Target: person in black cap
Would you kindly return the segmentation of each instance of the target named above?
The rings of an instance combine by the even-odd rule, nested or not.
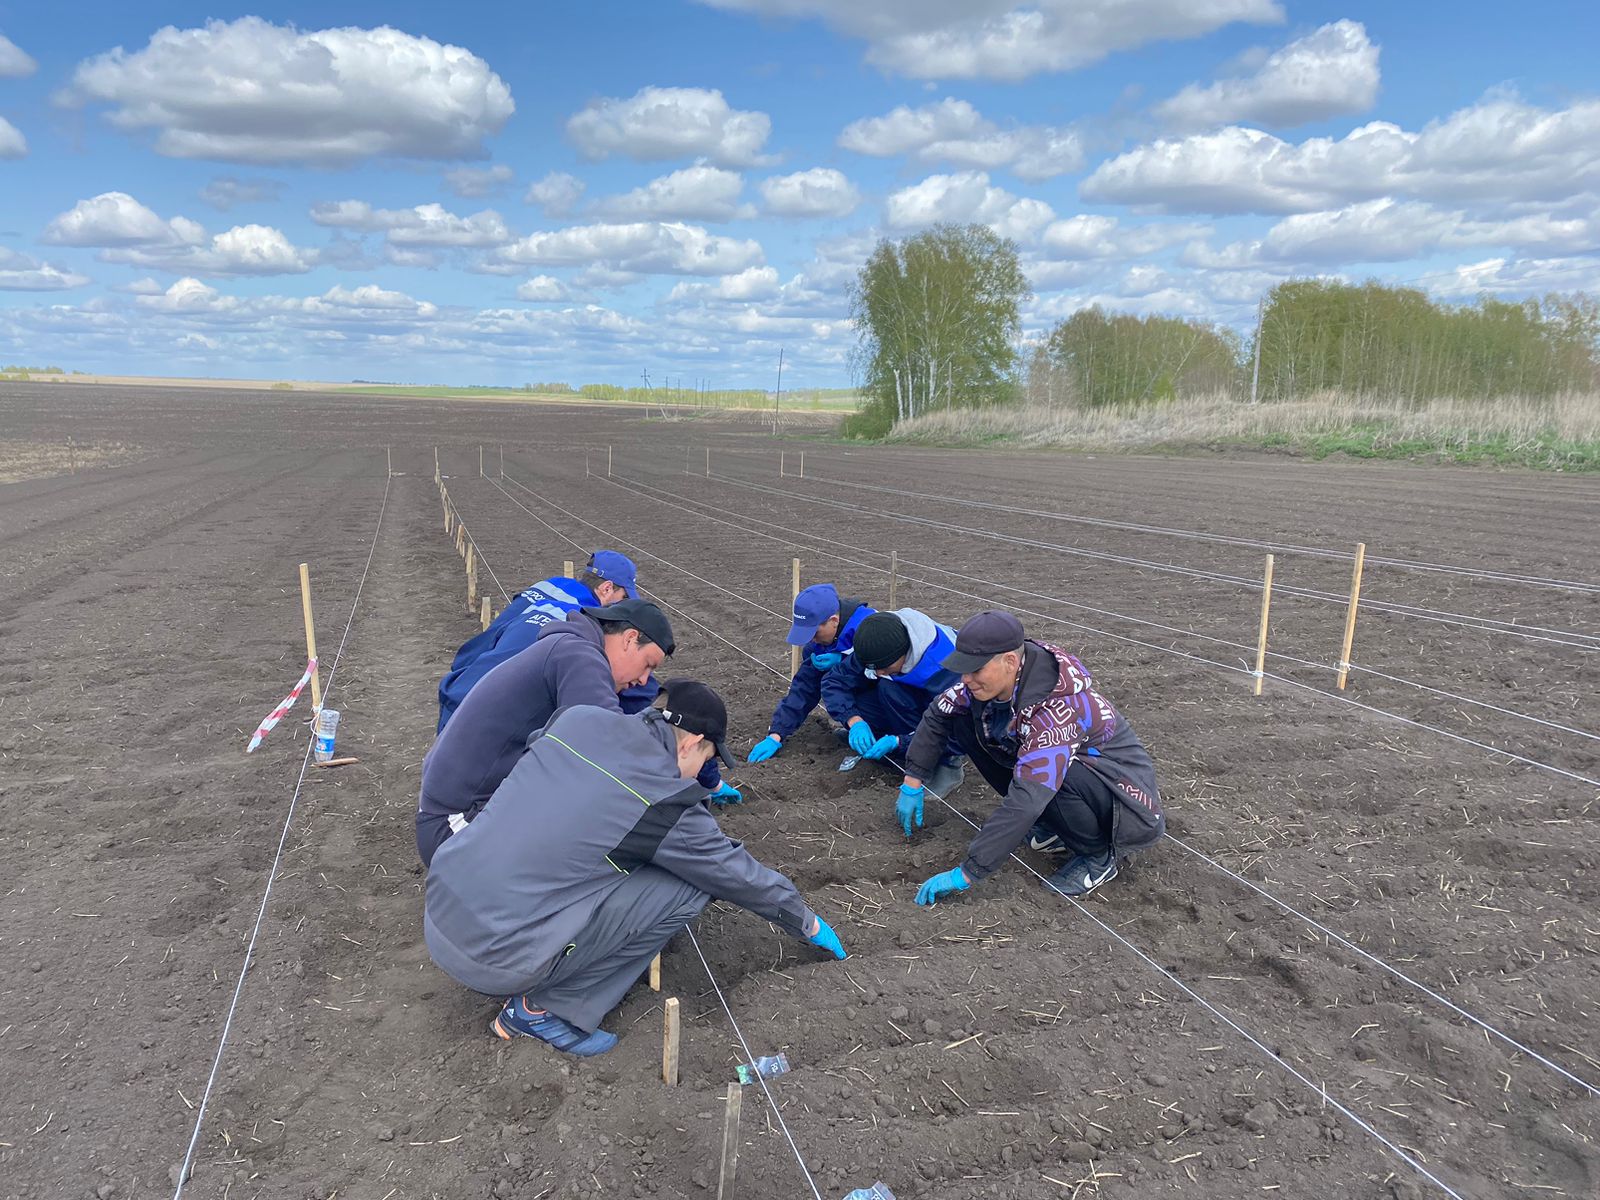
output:
[[[705,762],[726,752],[726,705],[711,688],[692,680],[666,682],[663,706],[633,717],[595,706],[564,707],[529,744],[477,820],[439,847],[427,877],[424,931],[430,954],[440,968],[470,989],[507,999],[489,1028],[499,1038],[532,1037],[570,1055],[593,1056],[613,1048],[618,1038],[599,1026],[659,951],[714,898],[738,904],[842,960],[846,954],[835,931],[806,905],[790,879],[764,866],[720,830],[693,778]]]
[[[990,875],[1026,840],[1040,850],[1060,847],[1072,855],[1047,883],[1066,896],[1084,896],[1116,876],[1120,858],[1155,843],[1165,830],[1152,759],[1126,720],[1096,688],[1084,663],[1061,647],[1025,638],[1022,623],[1011,613],[986,610],[963,624],[944,666],[961,677],[928,708],[912,740],[896,811],[907,838],[923,821],[924,780],[932,772],[947,740],[953,737],[1004,800],[974,836],[963,864],[927,879],[915,897],[919,905],[932,905],[942,896],[965,890]]]
[[[628,599],[606,606],[586,607],[544,627],[533,644],[493,669],[471,689],[424,759],[416,824],[417,849],[425,866],[441,842],[470,823],[521,755],[531,734],[543,727],[557,709],[581,703],[622,711],[617,693],[643,683],[676,648],[671,625],[658,607],[646,600]]]

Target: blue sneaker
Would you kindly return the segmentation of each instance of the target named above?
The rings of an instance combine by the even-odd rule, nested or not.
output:
[[[595,1056],[607,1052],[617,1044],[617,1036],[599,1029],[589,1034],[547,1011],[528,1008],[524,997],[511,997],[491,1024],[491,1032],[503,1040],[510,1040],[517,1036],[531,1037],[543,1041],[562,1052],[584,1057]]]
[[[1046,885],[1064,895],[1075,898],[1086,896],[1118,874],[1118,864],[1114,853],[1109,849],[1101,854],[1083,854],[1075,856],[1066,863],[1048,880]]]

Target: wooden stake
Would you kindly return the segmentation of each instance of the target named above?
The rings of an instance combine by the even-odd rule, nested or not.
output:
[[[804,463],[804,452],[802,449],[799,453],[799,478],[805,478]]]
[[[435,480],[442,488],[442,477],[437,446],[434,447],[435,465]]]
[[[742,1101],[742,1087],[736,1082],[727,1084],[726,1105],[723,1138],[723,1144],[718,1183],[717,1200],[733,1200],[735,1179],[740,1143],[739,1131]]]
[[[659,992],[661,988],[661,981],[662,959],[659,952],[653,959],[649,968],[649,985],[652,990]]]
[[[679,1084],[679,1053],[680,1045],[679,1000],[675,997],[666,999],[664,1007],[663,1065],[663,1078],[666,1085],[674,1087]]]
[[[612,473],[612,446],[608,444],[607,472],[607,476],[610,477]]]
[[[503,444],[498,447],[499,453],[499,473],[501,478],[503,479],[505,475],[504,468],[504,457]]]
[[[386,475],[392,477],[393,473],[392,468],[392,448],[386,445]]]
[[[568,578],[575,578],[575,564],[573,560],[564,560],[562,564],[563,577]]]
[[[797,599],[800,591],[800,582],[801,564],[799,558],[793,558],[792,563],[792,577],[791,581],[792,601]],[[799,671],[801,660],[801,646],[791,646],[791,676],[796,675]]]
[[[890,557],[890,574],[888,598],[888,606],[890,610],[894,610],[896,606],[898,564],[897,551],[892,550]]]
[[[705,476],[710,478],[710,457],[709,446],[705,448]]]
[[[1337,679],[1338,690],[1345,690],[1349,668],[1358,609],[1366,543],[1358,543],[1356,548],[1351,587]]]
[[[308,566],[303,561],[299,566],[303,616],[306,638],[308,659],[313,659],[317,657],[312,610]],[[320,665],[313,673],[311,682],[313,711],[321,710]]]
[[[477,609],[477,581],[475,543],[469,542],[467,549],[466,564],[467,588],[467,605],[469,613]]]
[[[1264,579],[1256,661],[1254,676],[1254,694],[1258,696],[1262,694],[1264,679],[1264,666],[1268,634],[1269,614],[1274,567],[1274,556],[1269,553],[1265,557]]]
[[[480,444],[479,448],[480,454],[480,477],[484,477],[484,447]]]
[[[786,472],[785,469],[785,452],[780,449],[780,478],[784,476]]]
[[[487,631],[491,624],[493,619],[493,613],[491,601],[488,595],[486,594],[482,597],[480,618],[482,630]]]

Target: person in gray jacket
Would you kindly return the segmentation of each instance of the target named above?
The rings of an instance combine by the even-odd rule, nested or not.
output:
[[[790,880],[764,866],[719,828],[694,777],[714,754],[725,759],[726,707],[714,691],[698,681],[674,680],[665,685],[665,706],[632,716],[594,706],[565,707],[529,739],[526,751],[473,823],[448,839],[435,853],[427,878],[424,931],[431,958],[450,976],[475,991],[508,998],[490,1028],[499,1038],[535,1037],[566,1053],[589,1057],[610,1050],[618,1039],[598,1026],[664,945],[714,898],[735,903],[842,959],[846,953],[833,929],[807,906]]]

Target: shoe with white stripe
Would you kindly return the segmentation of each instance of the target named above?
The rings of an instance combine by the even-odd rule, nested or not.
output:
[[[1118,874],[1118,864],[1114,853],[1109,849],[1101,855],[1077,855],[1061,867],[1047,882],[1046,886],[1064,895],[1075,898],[1086,896]]]
[[[1028,844],[1029,848],[1036,852],[1058,854],[1067,852],[1067,847],[1058,834],[1042,823],[1037,823],[1031,828]]]

